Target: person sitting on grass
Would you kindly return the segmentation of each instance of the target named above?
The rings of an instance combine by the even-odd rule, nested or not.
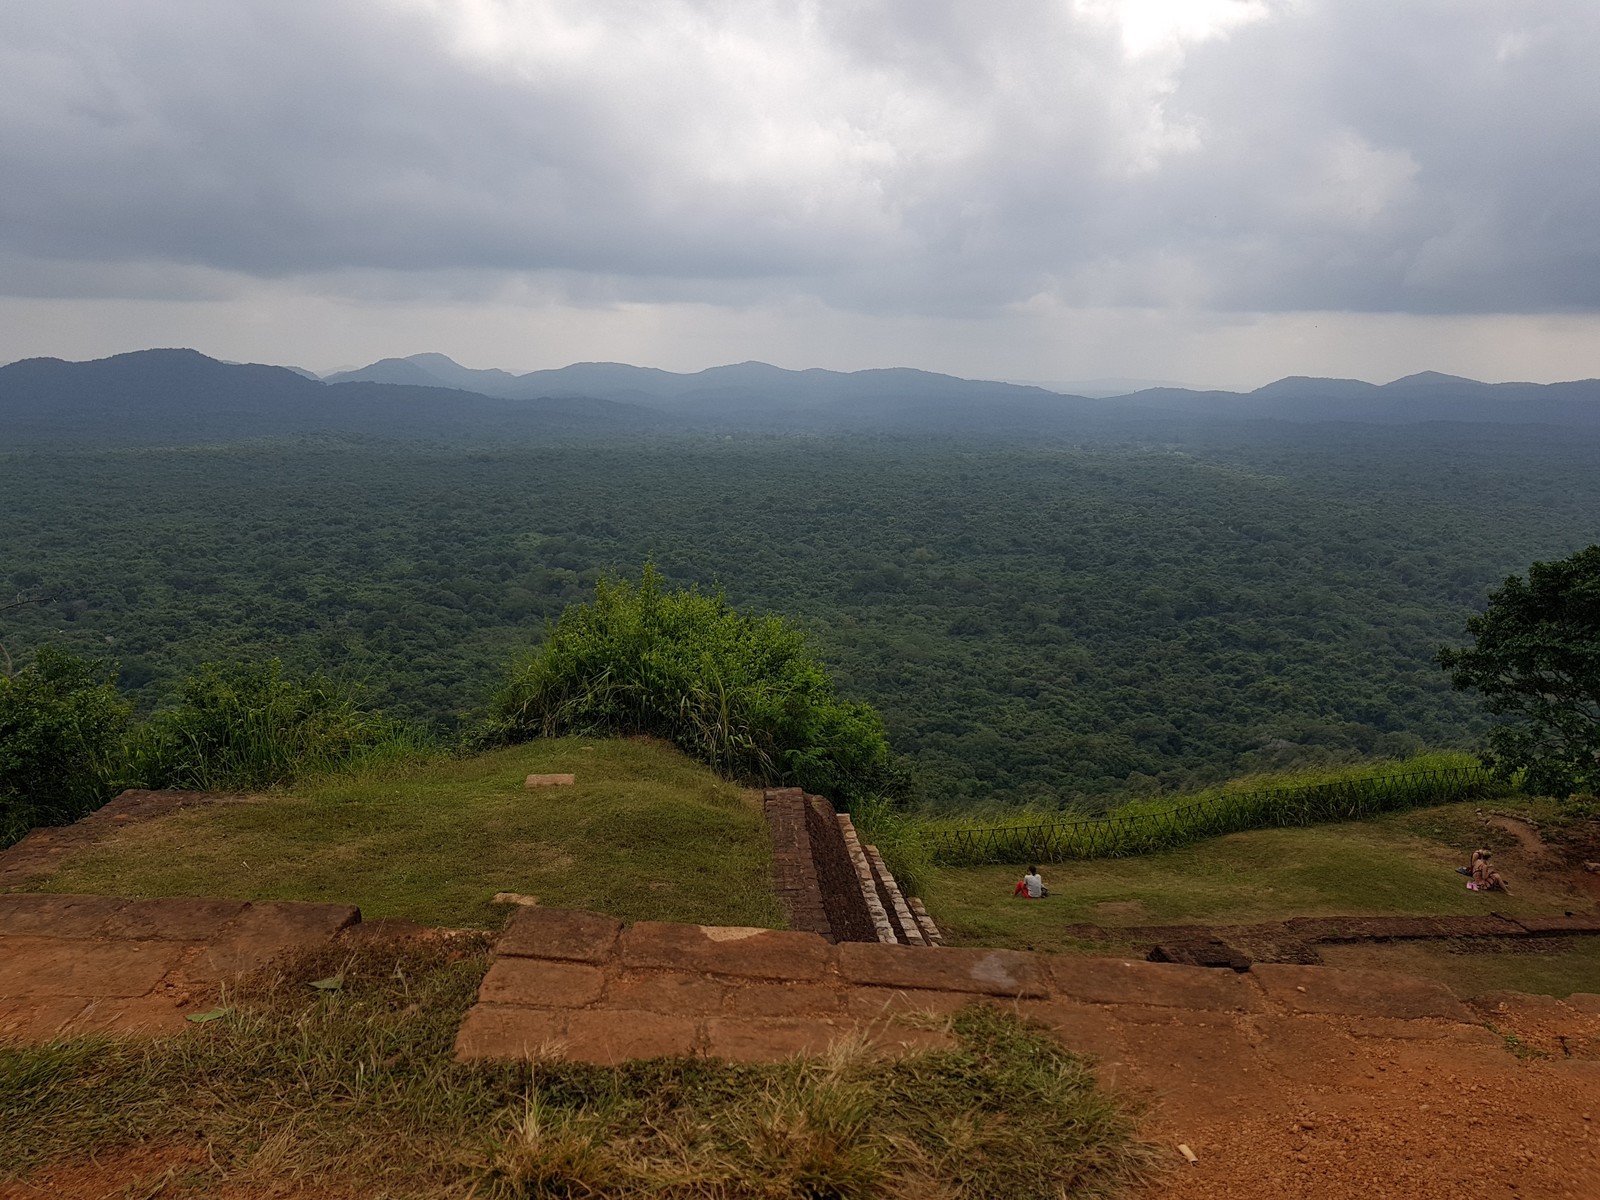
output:
[[[1044,885],[1037,866],[1029,864],[1026,875],[1017,883],[1013,895],[1021,895],[1029,899],[1039,899],[1048,896],[1048,890]]]
[[[1471,878],[1468,884],[1469,889],[1477,891],[1493,891],[1497,890],[1509,895],[1509,888],[1500,874],[1495,870],[1490,862],[1491,852],[1487,849],[1480,849],[1473,852],[1471,870]]]

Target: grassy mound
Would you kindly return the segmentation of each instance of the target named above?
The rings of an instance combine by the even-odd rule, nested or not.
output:
[[[727,777],[762,784],[798,785],[842,803],[899,790],[905,783],[876,711],[838,696],[831,677],[810,651],[803,634],[776,617],[751,617],[732,610],[720,595],[665,590],[661,576],[647,564],[639,582],[600,580],[593,603],[568,606],[552,629],[546,643],[516,667],[493,700],[483,740],[490,745],[573,733],[591,735],[644,734],[662,737]]]
[[[188,1177],[158,1181],[210,1191],[223,1183],[271,1195],[290,1183],[322,1193],[422,1197],[471,1194],[494,1200],[595,1196],[775,1200],[780,1197],[965,1197],[971,1200],[1106,1196],[1149,1174],[1150,1152],[1134,1141],[1131,1114],[1098,1090],[1086,1063],[997,1009],[971,1008],[954,1018],[957,1048],[891,1061],[851,1052],[760,1067],[667,1058],[609,1069],[558,1063],[461,1065],[452,1059],[453,1036],[487,963],[482,940],[455,944],[393,944],[319,950],[247,985],[218,1020],[152,1044],[91,1038],[0,1052],[0,1178],[133,1145],[170,1145],[192,1164]],[[339,970],[344,988],[320,995],[305,985]]]
[[[532,894],[548,905],[603,910],[627,920],[651,919],[775,927],[783,921],[768,878],[770,846],[758,802],[668,746],[640,740],[549,739],[468,758],[351,770],[240,803],[185,810],[153,822],[121,829],[103,843],[69,857],[40,887],[50,891],[142,896],[192,895],[356,903],[367,917],[397,916],[440,925],[489,927],[504,914],[488,901],[497,890]],[[573,773],[575,786],[528,791],[522,786],[528,773]]]

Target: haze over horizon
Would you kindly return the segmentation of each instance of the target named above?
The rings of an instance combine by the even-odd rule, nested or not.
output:
[[[671,0],[641,9],[617,0],[245,0],[222,8],[192,0],[0,5],[0,361],[46,355],[78,360],[156,346],[190,346],[216,358],[331,369],[426,352],[516,373],[610,360],[685,372],[749,360],[842,371],[903,365],[970,378],[1067,384],[1111,378],[1247,390],[1291,374],[1387,381],[1430,369],[1493,383],[1600,377],[1600,164],[1582,151],[1600,134],[1600,91],[1592,86],[1600,10],[1589,0],[1439,6],[1419,0],[1028,0],[998,8],[941,0],[837,6]]]

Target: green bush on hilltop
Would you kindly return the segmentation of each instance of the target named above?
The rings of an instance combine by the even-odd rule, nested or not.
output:
[[[839,698],[831,677],[809,651],[804,635],[776,617],[749,617],[731,609],[721,594],[665,590],[661,575],[648,563],[639,581],[600,579],[593,602],[568,606],[551,629],[546,644],[515,667],[494,698],[481,741],[493,745],[566,734],[643,734],[663,737],[726,776],[755,783],[797,785],[841,803],[904,790],[904,769],[891,751],[881,719],[871,706]]]
[[[267,788],[375,756],[419,750],[424,740],[417,732],[364,706],[356,688],[319,673],[302,679],[286,676],[279,660],[264,663],[206,664],[184,682],[180,706],[156,713],[132,738],[131,773],[148,786],[207,790]]]
[[[0,674],[0,848],[17,840],[33,826],[70,822],[104,802],[114,789],[123,763],[123,739],[133,706],[117,693],[114,668],[102,661],[80,658],[47,645],[39,650],[34,662],[11,674]]]

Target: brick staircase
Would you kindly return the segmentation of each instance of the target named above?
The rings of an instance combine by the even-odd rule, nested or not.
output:
[[[919,900],[905,897],[876,847],[861,842],[848,813],[837,813],[827,799],[791,788],[766,790],[762,801],[774,845],[774,883],[788,914],[790,929],[814,933],[834,942],[870,942],[927,947],[944,945],[943,937]]]

